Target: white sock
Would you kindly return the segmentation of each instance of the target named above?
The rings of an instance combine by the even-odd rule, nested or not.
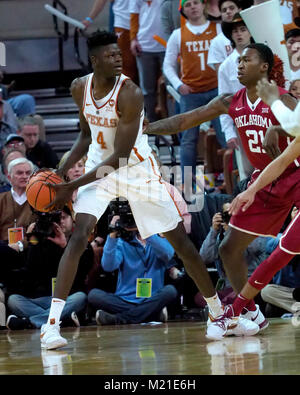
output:
[[[64,300],[57,298],[52,298],[52,300],[49,315],[47,323],[48,325],[52,325],[56,324],[59,325],[61,315],[66,302]]]
[[[216,317],[223,314],[224,313],[221,301],[220,300],[218,294],[216,294],[212,297],[208,298],[204,298],[209,308],[209,312],[211,313],[213,317]]]

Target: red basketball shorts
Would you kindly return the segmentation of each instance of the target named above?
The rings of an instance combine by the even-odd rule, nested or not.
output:
[[[230,226],[238,230],[251,234],[259,236],[269,236],[276,237],[280,231],[293,206],[300,208],[300,168],[288,169],[276,181],[257,192],[253,204],[244,212],[240,209],[238,213],[231,217]],[[289,225],[280,240],[280,248],[288,253],[295,254],[300,254],[300,216],[299,213]],[[260,170],[255,170],[249,184],[253,183],[260,173]]]

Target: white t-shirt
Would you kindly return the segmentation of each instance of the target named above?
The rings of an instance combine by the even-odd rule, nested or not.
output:
[[[178,57],[180,53],[181,47],[181,27],[173,31],[167,43],[167,47],[163,65],[163,72],[166,77],[175,89],[177,90],[182,83],[182,82],[178,75]],[[198,26],[192,25],[187,21],[186,26],[193,34],[201,34],[208,28],[210,21],[208,21],[203,25]],[[221,25],[217,24],[217,32],[219,33],[221,29]]]
[[[231,55],[228,56],[225,60],[220,66],[218,72],[218,94],[229,93],[235,93],[244,87],[239,81],[237,77],[237,70],[239,53],[235,48]],[[226,142],[233,138],[236,138],[237,136],[236,128],[232,119],[229,115],[225,114],[220,116],[220,120],[223,133],[224,131]]]
[[[233,49],[232,48],[230,40],[224,35],[222,31],[221,31],[211,42],[208,54],[208,65],[214,69],[215,69],[215,64],[220,64],[231,54]]]
[[[150,1],[140,0],[130,0],[130,13],[139,14],[139,28],[137,36],[138,41],[141,46],[143,52],[164,52],[165,48],[154,39],[152,35],[157,35],[162,38],[166,40],[166,36],[163,30],[160,15],[160,11],[161,5],[163,0],[154,0]]]
[[[130,30],[130,9],[129,11],[130,0],[114,0],[113,4],[114,22],[114,27],[122,28],[125,29]]]

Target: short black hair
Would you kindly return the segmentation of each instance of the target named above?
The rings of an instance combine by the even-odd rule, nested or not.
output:
[[[115,33],[110,32],[102,30],[98,30],[93,33],[87,38],[87,42],[88,50],[90,54],[94,51],[93,50],[101,46],[104,46],[117,43],[118,38],[117,37]]]
[[[273,67],[274,63],[274,55],[271,49],[266,45],[262,43],[252,43],[254,44],[250,44],[245,48],[249,48],[257,50],[261,59],[269,65],[268,70],[268,74],[270,73]]]
[[[299,28],[296,28],[292,29],[286,32],[285,36],[285,40],[286,42],[289,38],[294,37],[299,37],[300,35],[300,30]]]
[[[235,3],[238,8],[242,8],[240,2],[240,0],[219,0],[218,3],[219,10],[221,10],[221,7],[223,3],[227,1],[231,1],[231,2]]]

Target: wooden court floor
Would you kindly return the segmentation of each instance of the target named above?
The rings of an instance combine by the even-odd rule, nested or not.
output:
[[[271,319],[269,327],[263,334],[246,338],[228,337],[222,341],[212,342],[205,339],[205,324],[201,322],[171,322],[166,324],[152,325],[107,326],[103,327],[93,326],[78,328],[68,328],[62,329],[62,334],[68,339],[68,346],[58,351],[40,351],[39,330],[9,331],[0,331],[0,375],[216,375],[300,375],[300,326],[293,325],[291,320]]]

